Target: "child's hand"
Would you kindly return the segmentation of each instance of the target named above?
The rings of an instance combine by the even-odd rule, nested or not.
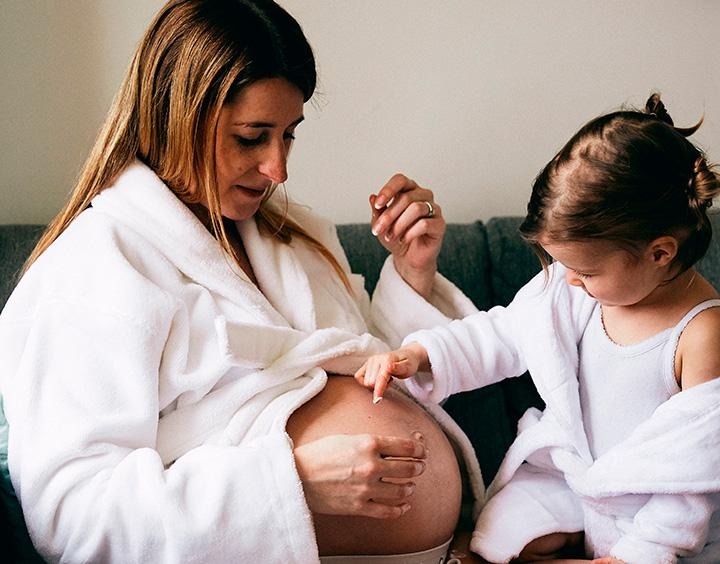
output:
[[[416,343],[412,343],[406,347],[386,353],[371,356],[359,370],[354,375],[355,379],[363,386],[373,390],[373,403],[378,403],[382,398],[392,377],[403,379],[407,378],[415,374],[421,365],[427,365],[427,355],[423,347]]]

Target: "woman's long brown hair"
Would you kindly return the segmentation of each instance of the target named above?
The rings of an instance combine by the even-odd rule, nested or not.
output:
[[[141,40],[99,135],[84,165],[70,199],[50,223],[24,265],[23,274],[101,191],[110,185],[117,176],[136,159],[146,163],[185,204],[204,203],[208,209],[213,234],[227,253],[238,260],[223,225],[215,169],[215,135],[221,108],[243,88],[263,78],[284,78],[300,89],[306,102],[315,90],[316,73],[313,53],[299,25],[285,10],[270,0],[170,0],[159,12]],[[332,253],[299,225],[288,218],[286,209],[272,204],[269,190],[257,214],[258,225],[285,244],[297,237],[305,241],[326,259],[350,292],[351,287],[346,274]]]

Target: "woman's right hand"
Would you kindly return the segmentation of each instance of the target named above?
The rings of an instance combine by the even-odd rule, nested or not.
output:
[[[434,200],[432,191],[421,187],[416,182],[402,174],[395,174],[377,193],[370,196],[369,201],[372,211],[372,231],[379,241],[393,256],[393,263],[398,273],[413,289],[427,300],[430,299],[437,269],[437,258],[440,251],[446,227],[441,208]]]
[[[352,515],[384,519],[401,517],[410,507],[409,500],[414,491],[414,484],[411,479],[423,473],[425,468],[426,449],[421,439],[371,435],[331,435],[302,445],[294,449],[295,460],[308,505],[312,512],[321,514]]]

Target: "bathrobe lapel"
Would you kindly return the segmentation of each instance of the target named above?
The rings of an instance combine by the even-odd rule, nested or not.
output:
[[[140,162],[135,162],[117,180],[115,186],[105,190],[95,197],[92,202],[93,208],[109,215],[129,226],[145,239],[162,251],[175,266],[189,278],[216,294],[236,303],[242,303],[247,312],[255,321],[275,325],[289,325],[284,317],[272,307],[268,301],[242,270],[224,252],[204,226],[149,168]],[[147,213],[148,209],[166,209],[167,213]]]
[[[551,294],[545,297],[540,293],[532,298],[534,307],[527,308],[523,314],[528,318],[520,324],[524,329],[524,349],[531,376],[540,395],[553,417],[566,433],[579,456],[588,464],[593,463],[583,423],[577,375],[579,363],[577,344],[592,311],[593,303],[581,290],[568,286],[562,279],[564,274],[554,264],[549,276],[559,279],[550,282],[548,287],[543,289]]]
[[[697,494],[720,492],[720,386],[720,377],[677,393],[657,408],[652,417],[638,426],[628,438],[597,459],[586,474],[571,477],[571,483],[578,492],[595,498],[617,496],[631,491],[635,493]]]
[[[317,329],[316,316],[312,291],[306,272],[291,245],[279,244],[272,238],[261,235],[254,219],[238,222],[238,229],[263,295],[274,308],[287,322],[293,328],[308,332]]]

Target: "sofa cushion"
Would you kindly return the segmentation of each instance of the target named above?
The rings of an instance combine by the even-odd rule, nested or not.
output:
[[[479,221],[468,224],[448,224],[437,267],[441,273],[454,283],[481,309],[486,309],[492,305],[492,297],[489,284],[490,260],[487,250],[487,242],[484,225]],[[353,271],[364,275],[366,290],[371,294],[376,286],[381,268],[388,253],[372,234],[369,223],[354,223],[337,225],[338,236],[345,251]]]
[[[31,252],[45,227],[41,225],[20,224],[16,225],[0,225],[0,310],[1,310],[17,282],[17,276],[24,262]]]
[[[43,561],[34,548],[30,539],[25,523],[21,507],[14,490],[10,478],[7,456],[8,426],[2,407],[2,400],[0,396],[0,530],[4,541],[0,550],[0,560],[7,562],[21,562],[29,564],[42,563]]]
[[[714,212],[709,216],[714,236],[713,241],[704,257],[697,263],[697,270],[713,285],[716,290],[720,290],[720,244],[719,240],[720,236],[720,212]]]
[[[508,305],[519,289],[527,283],[535,274],[542,269],[538,259],[530,247],[521,237],[518,230],[522,217],[498,217],[487,221],[487,233],[491,267],[491,285],[495,303],[501,305]]]

